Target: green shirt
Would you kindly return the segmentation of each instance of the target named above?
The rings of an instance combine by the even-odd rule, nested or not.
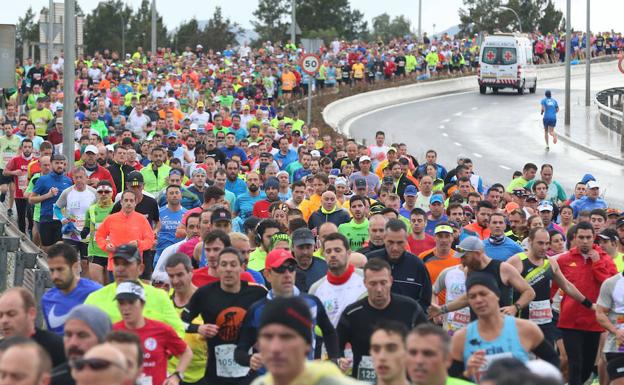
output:
[[[338,232],[344,235],[349,241],[349,245],[351,250],[358,250],[363,247],[364,243],[369,239],[369,224],[368,219],[365,218],[364,222],[357,224],[353,218],[350,222],[341,224],[338,228]]]
[[[91,123],[91,128],[98,132],[101,138],[103,139],[109,136],[109,131],[104,121],[102,121],[98,119],[99,120],[93,121]]]
[[[183,380],[187,383],[195,383],[199,381],[205,376],[206,364],[208,357],[208,351],[206,339],[198,333],[185,333],[184,340],[194,353],[191,361],[184,373]],[[179,361],[178,357],[172,356],[168,362],[168,372],[171,373],[175,372]],[[180,315],[184,309],[183,307],[179,308],[173,302],[173,291],[171,291],[170,296],[172,302],[177,313]],[[200,325],[204,324],[202,317],[199,314],[192,322],[193,324]]]
[[[265,269],[265,265],[267,253],[263,248],[259,246],[254,251],[250,253],[249,261],[247,266],[248,268],[259,272]]]
[[[16,135],[12,135],[11,138],[4,136],[0,136],[0,169],[4,169],[9,160],[17,155],[21,142],[19,137]]]
[[[26,191],[25,189],[25,193],[32,193],[33,191],[34,186],[41,175],[40,173],[35,173],[31,178],[28,185]],[[34,203],[33,216],[33,221],[35,222],[39,222],[40,218],[41,203],[36,203],[35,205]]]
[[[528,181],[523,177],[520,177],[513,179],[509,184],[506,189],[506,192],[512,193],[514,189],[524,188],[526,184],[530,181]]]
[[[447,377],[446,384],[444,385],[474,385],[474,383],[461,379],[452,377],[448,376],[450,377]]]
[[[165,290],[141,283],[145,292],[146,302],[143,310],[143,314],[146,318],[164,322],[173,328],[182,339],[185,335],[184,330],[186,329]],[[84,303],[93,305],[99,308],[103,311],[108,314],[113,324],[122,320],[115,297],[118,283],[114,282],[90,294]]]
[[[110,213],[113,208],[113,204],[103,207],[96,203],[89,207],[85,220],[84,226],[90,228],[88,248],[88,256],[108,257],[108,253],[100,248],[95,241],[95,235],[100,225]]]
[[[40,110],[34,109],[30,110],[28,117],[30,121],[34,123],[36,131],[35,130],[35,135],[45,137],[47,134],[47,130],[48,124],[54,117],[49,109],[45,108]]]

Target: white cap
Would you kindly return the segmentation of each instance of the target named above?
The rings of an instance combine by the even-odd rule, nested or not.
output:
[[[310,153],[312,157],[316,157],[320,158],[321,156],[320,152],[317,150],[312,150]]]
[[[91,152],[95,154],[98,154],[99,152],[97,147],[93,145],[87,145],[84,151],[84,153]]]
[[[191,123],[190,126],[190,130],[197,130],[198,128],[198,124],[194,123]]]
[[[111,144],[107,145],[106,146],[107,150],[110,151],[114,151],[114,146]]]
[[[347,186],[347,182],[346,178],[342,177],[337,177],[334,184],[336,186],[340,185]]]
[[[174,104],[176,103],[176,99],[172,97],[171,97],[167,99],[167,102],[170,103],[174,103]]]
[[[589,181],[586,186],[587,186],[588,189],[598,188],[600,187],[598,182],[596,181]]]
[[[250,142],[248,145],[248,147],[257,147],[260,145],[256,142]]]
[[[361,156],[360,155],[359,162],[367,161],[371,162],[371,158],[369,156],[365,155]]]

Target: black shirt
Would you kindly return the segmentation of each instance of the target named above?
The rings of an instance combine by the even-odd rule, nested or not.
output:
[[[71,369],[68,363],[66,362],[62,364],[53,368],[51,375],[51,380],[50,385],[75,385],[75,381],[71,375]]]
[[[67,361],[66,360],[64,349],[63,339],[58,335],[54,333],[36,328],[35,334],[30,338],[40,345],[43,349],[47,351],[52,361],[52,367],[55,367]]]
[[[427,322],[427,318],[420,305],[412,299],[401,295],[391,294],[391,302],[385,309],[381,310],[372,307],[368,302],[368,298],[364,298],[346,307],[341,316],[337,326],[339,341],[339,348],[342,352],[346,344],[350,342],[353,353],[353,367],[352,376],[363,381],[372,381],[371,373],[374,377],[374,369],[358,368],[363,356],[370,358],[369,354],[370,346],[370,338],[376,324],[382,320],[389,320],[401,322],[410,330],[417,325]]]
[[[309,289],[314,283],[322,278],[326,275],[327,271],[327,262],[323,259],[316,257],[312,257],[312,261],[310,266],[305,270],[297,266],[295,278],[295,284],[300,291],[307,293]]]
[[[224,152],[217,148],[215,148],[211,150],[206,150],[206,156],[214,159],[219,162],[223,166],[225,166],[225,163],[227,158]]]
[[[261,286],[242,281],[240,291],[236,293],[225,292],[218,281],[201,287],[195,292],[182,312],[182,320],[188,324],[186,333],[197,333],[198,325],[191,324],[192,320],[201,315],[204,323],[219,325],[219,333],[211,338],[206,339],[209,351],[205,378],[211,380],[207,383],[214,383],[216,379],[229,383],[238,384],[238,379],[245,376],[231,377],[219,376],[224,367],[231,367],[234,356],[234,350],[238,341],[240,329],[248,309],[255,302],[266,297],[267,291]],[[217,359],[222,365],[217,369]],[[231,353],[224,353],[230,348]],[[218,349],[220,357],[216,357]]]
[[[153,228],[159,221],[159,208],[157,203],[155,199],[144,194],[142,200],[135,206],[135,211],[145,216]],[[119,201],[114,204],[111,214],[119,212],[121,209],[121,202]]]

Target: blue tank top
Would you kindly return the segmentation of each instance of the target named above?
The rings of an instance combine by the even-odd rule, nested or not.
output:
[[[504,324],[500,334],[497,338],[491,341],[486,341],[480,336],[477,325],[477,321],[473,321],[467,325],[467,331],[464,346],[464,350],[463,354],[464,360],[464,364],[467,364],[468,360],[473,353],[480,350],[485,350],[487,364],[479,370],[479,377],[484,373],[492,362],[498,359],[505,358],[515,358],[523,362],[527,362],[529,358],[528,354],[521,344],[518,331],[516,325],[515,318],[507,315],[504,315]]]

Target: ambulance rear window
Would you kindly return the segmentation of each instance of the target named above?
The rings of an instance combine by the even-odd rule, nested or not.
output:
[[[483,52],[482,58],[482,62],[486,64],[497,64],[499,54],[498,52],[500,48],[496,47],[484,47]]]
[[[516,49],[514,48],[502,48],[501,54],[501,58],[502,64],[506,65],[515,64],[517,61]]]

